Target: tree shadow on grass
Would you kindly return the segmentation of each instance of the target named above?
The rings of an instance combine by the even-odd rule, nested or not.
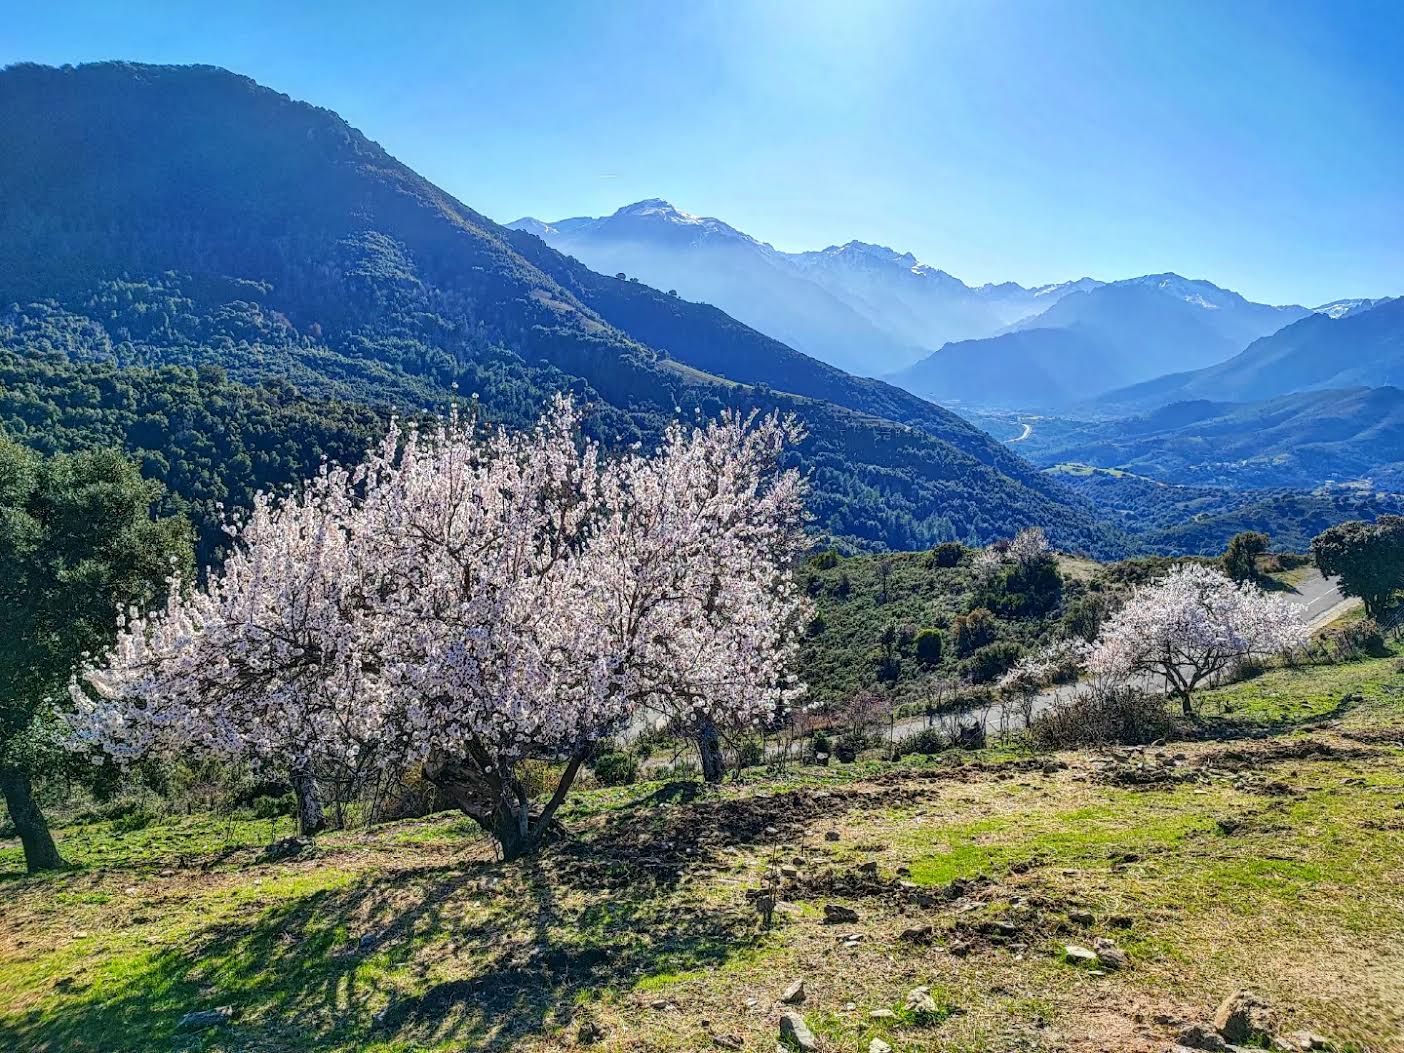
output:
[[[765,796],[708,798],[679,806],[628,810],[599,823],[593,833],[556,844],[536,858],[509,864],[392,864],[277,901],[252,916],[220,909],[220,920],[202,926],[198,899],[185,905],[192,913],[172,919],[172,931],[191,934],[162,946],[115,942],[88,987],[62,989],[37,1009],[0,1018],[0,1049],[119,1053],[167,1050],[343,1051],[383,1042],[409,1046],[451,1043],[456,1048],[506,1053],[529,1035],[557,1033],[580,1025],[580,1006],[631,988],[647,976],[718,967],[759,942],[757,915],[742,897],[732,904],[698,906],[672,893],[686,871],[723,866],[722,848],[759,847],[776,851],[817,819],[854,805],[847,791],[797,791]],[[231,1006],[233,1023],[206,1033],[180,1033],[178,1023],[187,1012]],[[314,885],[339,861],[332,855],[316,865],[260,870],[260,874],[305,873]],[[239,894],[258,895],[257,887],[246,881]]]

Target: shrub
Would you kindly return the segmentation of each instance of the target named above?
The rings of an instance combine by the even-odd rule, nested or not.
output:
[[[254,818],[262,820],[269,820],[293,815],[296,808],[296,798],[292,792],[276,796],[261,796],[254,799],[251,803],[251,811]]]
[[[939,665],[942,659],[944,639],[943,635],[939,630],[932,628],[924,628],[917,633],[914,643],[915,655],[919,663],[928,667]]]
[[[763,743],[759,739],[748,738],[743,740],[737,750],[737,766],[742,768],[756,766],[762,764],[765,758]]]
[[[811,739],[811,746],[815,754],[828,754],[832,753],[832,744],[829,737],[823,730],[815,732]]]
[[[1019,645],[1008,641],[999,641],[980,648],[962,663],[964,674],[973,683],[987,683],[996,679],[1010,669],[1024,653]]]
[[[1052,559],[1044,557],[1029,561],[1001,566],[984,581],[977,592],[974,601],[977,606],[987,608],[1006,618],[1040,617],[1054,611],[1062,600],[1062,580]]]
[[[931,553],[931,561],[933,566],[940,568],[952,568],[957,566],[963,561],[968,550],[964,545],[957,542],[943,542],[935,547]]]
[[[602,786],[619,786],[632,784],[636,781],[638,772],[636,760],[629,754],[624,752],[613,751],[596,755],[592,769],[597,782]]]
[[[111,828],[113,832],[122,833],[128,833],[140,831],[145,829],[157,818],[144,808],[130,811],[118,817],[112,821]]]
[[[1381,656],[1386,653],[1384,636],[1377,622],[1369,617],[1340,626],[1324,629],[1314,639],[1311,646],[1312,654],[1319,659],[1330,662],[1344,662],[1372,656]]]
[[[1031,743],[1037,748],[1045,750],[1107,744],[1143,745],[1165,738],[1171,729],[1171,721],[1165,698],[1146,694],[1126,686],[1096,685],[1090,690],[1057,703],[1049,710],[1035,717],[1028,730]]]
[[[958,616],[951,622],[951,633],[955,650],[958,657],[967,657],[980,648],[992,642],[996,634],[996,624],[993,614],[987,609],[977,607],[966,614]]]
[[[938,730],[933,728],[923,730],[915,734],[902,739],[897,745],[897,752],[900,757],[914,754],[930,756],[942,752],[950,746],[949,740]]]
[[[818,570],[827,570],[835,568],[838,564],[839,558],[837,551],[831,548],[813,556],[810,561],[811,565]]]

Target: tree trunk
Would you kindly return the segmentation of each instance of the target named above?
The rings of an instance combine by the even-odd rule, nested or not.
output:
[[[30,777],[26,772],[14,767],[0,766],[0,791],[3,795],[11,818],[22,844],[28,872],[32,874],[45,870],[59,869],[66,865],[57,850],[42,812],[33,798]]]
[[[1183,716],[1190,718],[1194,718],[1196,714],[1192,704],[1192,698],[1189,692],[1182,691],[1177,693],[1182,705],[1182,710]]]
[[[539,809],[533,809],[525,788],[514,775],[483,770],[487,766],[459,757],[434,757],[425,763],[424,774],[452,804],[464,812],[497,841],[504,861],[514,860],[534,850],[544,841],[564,832],[554,816],[572,784],[588,750],[583,748],[572,755],[550,800]]]
[[[293,765],[291,773],[291,781],[296,798],[300,834],[304,837],[310,837],[322,831],[326,826],[325,814],[321,803],[313,765],[309,758]]]
[[[709,715],[703,714],[696,719],[695,740],[699,753],[702,771],[705,782],[712,784],[721,783],[724,773],[724,762],[719,734],[715,723]]]

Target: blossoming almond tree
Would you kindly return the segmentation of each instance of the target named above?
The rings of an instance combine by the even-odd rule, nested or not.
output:
[[[644,705],[707,719],[758,720],[801,690],[789,675],[805,604],[787,569],[801,542],[801,481],[775,466],[793,428],[781,420],[728,417],[706,427],[670,429],[657,455],[609,459],[577,440],[578,414],[560,399],[530,432],[485,431],[454,414],[427,430],[395,427],[355,473],[327,470],[301,494],[280,502],[264,497],[237,538],[236,557],[206,587],[176,599],[158,616],[131,619],[112,654],[86,673],[79,732],[111,752],[129,757],[160,742],[181,742],[254,758],[294,761],[309,747],[343,759],[374,755],[380,764],[422,762],[427,777],[498,839],[507,858],[526,852],[546,835],[581,764],[600,739],[623,730]],[[546,802],[533,803],[519,767],[528,760],[559,764],[559,777]]]
[[[71,722],[78,742],[97,746],[121,762],[195,749],[288,772],[297,792],[301,831],[311,835],[324,825],[312,764],[319,752],[350,759],[375,745],[384,716],[384,698],[373,662],[368,662],[364,579],[355,566],[350,477],[346,471],[329,466],[297,492],[280,499],[261,493],[243,524],[229,527],[237,543],[222,568],[197,590],[173,581],[164,609],[144,615],[134,610],[119,615],[119,637],[110,651],[75,680],[71,690],[76,706]]]
[[[1206,679],[1247,658],[1284,653],[1304,643],[1309,634],[1296,604],[1268,595],[1249,583],[1236,583],[1217,571],[1195,563],[1175,566],[1165,577],[1140,590],[1104,624],[1086,662],[1090,672],[1099,675],[1121,676],[1151,674],[1164,677],[1172,694],[1180,700],[1185,716],[1193,716],[1192,692]]]

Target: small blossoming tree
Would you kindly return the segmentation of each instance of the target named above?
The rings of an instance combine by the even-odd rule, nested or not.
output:
[[[693,721],[758,722],[803,691],[789,673],[807,606],[788,569],[801,545],[802,484],[795,472],[777,472],[777,461],[795,429],[785,421],[727,416],[703,428],[671,427],[654,456],[634,451],[613,460],[577,438],[579,418],[569,401],[559,399],[529,432],[486,431],[454,414],[428,429],[394,427],[356,472],[328,469],[296,496],[261,500],[236,536],[235,557],[201,589],[177,595],[160,614],[129,619],[114,650],[80,678],[79,737],[123,758],[172,743],[294,765],[310,753],[387,764],[422,763],[427,777],[498,840],[506,858],[528,851],[553,829],[555,813],[596,742],[625,730],[645,707]],[[526,761],[550,761],[559,775],[546,801],[533,801],[519,769]]]
[[[1090,673],[1121,677],[1141,674],[1162,675],[1187,716],[1193,716],[1193,693],[1205,680],[1250,657],[1261,657],[1284,653],[1304,643],[1309,634],[1297,606],[1246,583],[1235,583],[1218,571],[1195,563],[1175,566],[1165,577],[1139,590],[1103,626],[1086,662]]]

